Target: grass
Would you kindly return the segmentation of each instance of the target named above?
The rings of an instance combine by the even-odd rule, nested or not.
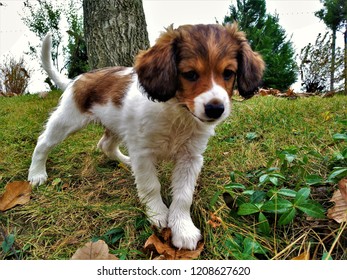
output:
[[[344,141],[333,141],[332,135],[347,129],[340,121],[347,119],[347,96],[338,96],[328,99],[314,97],[291,100],[269,97],[257,97],[245,102],[234,102],[232,117],[218,127],[216,135],[210,141],[204,157],[205,163],[197,185],[192,212],[194,223],[202,230],[205,246],[200,259],[233,259],[247,258],[270,259],[290,259],[309,249],[312,259],[321,259],[326,252],[332,259],[347,259],[346,244],[346,224],[340,225],[329,219],[308,219],[303,215],[297,216],[292,224],[280,227],[271,223],[271,234],[263,234],[258,231],[255,215],[239,216],[227,206],[223,199],[226,184],[230,183],[230,172],[238,172],[237,181],[251,189],[257,188],[255,173],[269,166],[279,166],[278,152],[295,146],[299,158],[310,155],[298,174],[294,169],[287,168],[287,180],[283,183],[286,188],[299,189],[304,186],[304,175],[316,174],[326,178],[332,169],[334,154],[345,146]],[[16,254],[6,254],[0,250],[0,259],[69,259],[76,250],[90,240],[100,238],[106,240],[112,252],[121,259],[148,259],[149,255],[142,249],[146,240],[153,232],[145,217],[143,205],[138,200],[133,178],[130,171],[105,157],[95,146],[103,131],[98,125],[90,125],[84,130],[73,135],[53,150],[48,161],[49,182],[44,186],[34,188],[31,200],[28,204],[0,213],[0,228],[4,235],[14,234]],[[9,181],[26,180],[31,154],[35,146],[37,138],[50,111],[56,106],[60,93],[55,91],[43,100],[35,95],[0,99],[0,193]],[[331,206],[329,200],[336,184],[324,184],[316,187],[311,187],[311,197],[327,208]],[[163,164],[159,172],[167,202],[170,198],[166,188],[169,184],[171,164]],[[221,219],[221,224],[214,229],[208,222],[211,211]],[[4,240],[0,234],[0,244]]]

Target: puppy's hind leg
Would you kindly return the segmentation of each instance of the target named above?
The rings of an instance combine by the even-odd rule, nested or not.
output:
[[[119,146],[121,142],[120,138],[109,130],[107,129],[106,129],[104,134],[100,140],[97,146],[100,149],[110,158],[116,160],[118,160],[123,163],[127,165],[130,165],[130,157],[129,157],[125,155],[120,151]]]
[[[32,185],[41,185],[47,180],[46,163],[49,152],[58,144],[63,141],[66,137],[80,129],[88,123],[89,121],[88,117],[79,112],[73,101],[66,97],[65,103],[63,98],[61,103],[48,120],[46,127],[43,133],[39,136],[38,141],[33,153],[31,165],[29,171],[28,179]]]

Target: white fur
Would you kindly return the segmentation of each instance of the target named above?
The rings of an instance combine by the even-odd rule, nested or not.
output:
[[[223,113],[221,117],[218,118],[218,120],[214,120],[214,122],[220,122],[224,120],[230,113],[230,106],[229,97],[225,89],[218,85],[213,81],[212,84],[212,88],[204,93],[201,94],[195,98],[195,100],[194,105],[195,103],[194,115],[203,121],[209,121],[210,119],[206,116],[205,111],[205,104],[209,103],[209,101],[214,100],[218,100],[223,104],[225,108]]]
[[[52,36],[51,33],[48,33],[43,40],[42,44],[41,55],[42,66],[47,73],[60,89],[65,90],[71,81],[63,75],[57,71],[53,64],[51,57],[52,40]]]
[[[33,154],[28,178],[32,185],[43,184],[47,179],[46,162],[49,151],[56,145],[65,139],[70,134],[80,129],[92,121],[97,121],[113,133],[112,137],[105,134],[99,141],[98,146],[108,156],[131,165],[134,176],[139,197],[146,205],[148,217],[152,223],[160,227],[170,227],[172,231],[172,243],[179,248],[194,249],[201,238],[200,232],[193,223],[190,214],[190,209],[192,202],[195,185],[203,163],[202,155],[206,148],[209,137],[214,134],[214,129],[218,122],[226,118],[230,111],[230,106],[228,96],[224,89],[214,84],[211,89],[197,97],[195,101],[196,111],[193,113],[179,104],[175,97],[164,103],[153,102],[140,92],[136,75],[134,75],[132,85],[126,93],[121,106],[116,106],[110,101],[105,105],[96,104],[91,109],[91,113],[81,113],[74,102],[72,82],[68,82],[49,67],[47,49],[51,44],[43,44],[43,64],[48,73],[57,84],[66,88],[59,105],[48,120],[45,131],[41,134]],[[169,159],[175,162],[172,178],[172,202],[169,208],[163,203],[160,193],[161,186],[157,176],[156,166],[159,161],[164,159]],[[203,104],[213,98],[221,100],[226,108],[224,114],[217,120],[211,121],[204,115]],[[118,147],[121,142],[126,144],[130,158],[122,154]],[[126,74],[132,69],[128,69],[122,74]]]

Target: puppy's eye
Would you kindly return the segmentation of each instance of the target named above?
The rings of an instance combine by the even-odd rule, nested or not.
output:
[[[227,81],[231,79],[234,74],[234,71],[233,71],[229,69],[225,69],[223,73],[223,77],[225,81]]]
[[[199,78],[199,76],[197,72],[193,70],[191,71],[181,73],[182,77],[187,80],[190,81],[192,81],[193,82],[198,80]]]

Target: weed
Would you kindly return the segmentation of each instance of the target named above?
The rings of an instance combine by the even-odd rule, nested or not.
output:
[[[321,176],[317,174],[308,174],[309,155],[313,155],[325,161],[327,157],[323,157],[318,151],[309,151],[299,157],[300,148],[295,146],[290,147],[276,152],[277,158],[269,161],[267,167],[250,172],[245,173],[238,171],[234,171],[230,173],[230,183],[224,186],[223,198],[227,206],[231,209],[231,214],[235,213],[240,216],[246,216],[251,215],[256,217],[255,223],[258,233],[270,237],[273,232],[274,235],[277,227],[282,227],[294,222],[297,218],[303,214],[314,219],[325,219],[325,209],[321,204],[310,198],[311,192],[311,187],[337,183],[338,180],[347,176],[347,148],[345,147],[333,153],[333,157],[326,164],[334,167],[326,180]],[[249,250],[245,248],[245,244],[252,244],[254,253],[265,252],[260,244],[256,242],[250,242],[247,238],[243,239],[239,236],[235,235],[235,239],[229,239],[226,246],[233,252],[233,256],[238,259],[255,258],[255,254],[248,254]],[[347,141],[346,133],[337,133],[331,137],[337,141]],[[237,176],[246,178],[249,184],[243,184],[237,181]],[[330,258],[331,249],[329,253],[323,251],[322,259],[326,259]],[[211,202],[212,207],[216,202],[216,197],[220,195],[221,191],[216,193]],[[278,162],[276,167],[271,166],[274,162]],[[339,166],[332,166],[337,163],[342,164]],[[333,243],[340,239],[338,237]],[[292,186],[294,189],[287,188]]]
[[[4,63],[0,67],[0,85],[2,80],[5,87],[6,95],[13,94],[17,94],[19,95],[24,93],[28,85],[30,77],[30,72],[25,65],[23,57],[17,61],[12,57],[7,57]],[[1,92],[1,87],[0,90]]]

